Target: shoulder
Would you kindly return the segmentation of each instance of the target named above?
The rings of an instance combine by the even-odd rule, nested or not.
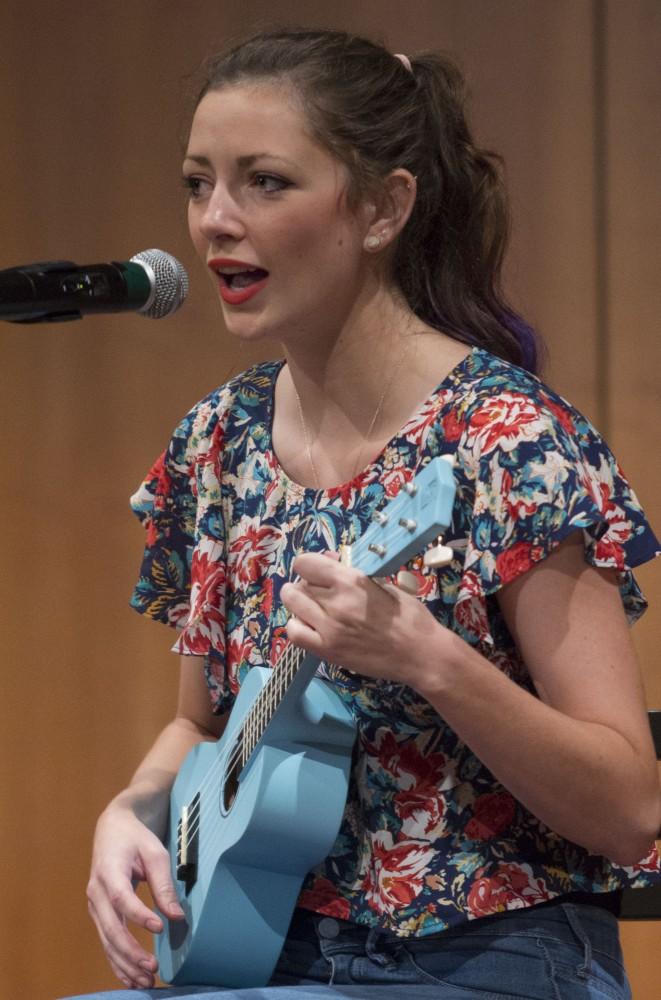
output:
[[[560,452],[577,459],[582,452],[605,449],[605,444],[597,431],[585,416],[536,376],[478,348],[469,357],[453,394],[451,419],[459,449],[469,461],[496,455],[520,460],[526,454]]]
[[[219,465],[221,455],[236,439],[241,437],[242,431],[267,417],[274,384],[282,362],[272,361],[258,364],[235,376],[205,396],[189,410],[176,426],[165,448],[151,467],[142,483],[131,499],[131,506],[140,517],[153,513],[154,509],[176,504],[180,506],[193,503],[198,492],[197,476],[205,477],[205,470],[212,470]]]
[[[265,419],[271,406],[275,382],[283,361],[269,361],[256,364],[232,378],[206,395],[189,410],[176,427],[172,435],[167,453],[174,462],[187,467],[211,448],[215,450],[256,421]]]

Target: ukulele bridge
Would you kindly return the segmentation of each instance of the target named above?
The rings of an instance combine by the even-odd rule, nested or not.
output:
[[[186,895],[189,894],[197,879],[200,809],[200,796],[198,792],[187,806],[182,808],[177,828],[177,854],[176,879],[184,883]]]

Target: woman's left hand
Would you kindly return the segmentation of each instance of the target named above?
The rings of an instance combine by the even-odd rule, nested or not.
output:
[[[296,645],[327,661],[368,676],[424,687],[424,675],[430,659],[424,655],[431,643],[438,652],[440,643],[454,644],[460,640],[436,621],[420,601],[391,584],[376,582],[361,572],[341,564],[336,554],[305,553],[297,557],[293,568],[300,578],[298,582],[284,584],[281,594],[284,604],[293,616],[287,626],[288,637]]]

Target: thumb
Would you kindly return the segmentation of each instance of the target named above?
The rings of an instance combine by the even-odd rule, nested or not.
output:
[[[184,911],[179,903],[174,885],[171,877],[168,853],[163,848],[163,853],[157,856],[152,856],[145,865],[145,876],[154,901],[160,910],[171,919],[181,919],[184,915]]]

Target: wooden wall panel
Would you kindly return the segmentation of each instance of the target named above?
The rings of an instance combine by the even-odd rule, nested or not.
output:
[[[606,132],[606,220],[608,351],[608,389],[610,439],[657,529],[661,532],[661,467],[658,432],[661,409],[661,340],[659,336],[661,309],[660,253],[661,241],[661,206],[657,168],[661,160],[661,127],[658,110],[661,103],[661,78],[658,43],[661,36],[661,6],[653,0],[629,5],[608,3],[605,42],[608,72],[604,97]],[[661,707],[661,674],[657,652],[661,646],[661,614],[648,614],[634,631],[641,651],[650,703]],[[642,566],[638,575],[649,599],[658,610],[661,599],[661,581],[657,565]]]
[[[183,97],[190,74],[205,56],[231,37],[273,21],[343,27],[379,36],[397,52],[440,47],[455,55],[466,72],[474,97],[474,119],[479,140],[505,154],[512,195],[515,233],[507,272],[516,300],[543,331],[551,349],[550,380],[597,421],[605,390],[596,380],[604,336],[610,347],[613,442],[647,505],[657,510],[658,465],[648,452],[658,400],[652,319],[658,314],[645,250],[654,233],[651,131],[635,124],[654,115],[654,61],[660,36],[656,4],[642,0],[605,5],[591,0],[383,0],[375,6],[328,0],[141,0],[63,0],[50,6],[34,0],[5,0],[0,10],[3,56],[0,67],[0,266],[65,257],[82,262],[124,258],[148,246],[163,246],[188,266],[192,286],[189,301],[179,315],[155,324],[132,315],[35,328],[0,325],[0,379],[3,542],[3,697],[1,703],[0,855],[5,861],[0,982],[7,996],[37,1000],[114,984],[86,914],[84,892],[93,824],[105,801],[126,781],[136,761],[172,710],[177,670],[167,631],[140,619],[126,608],[143,538],[125,502],[180,417],[202,394],[256,357],[229,341],[188,242],[179,176]],[[604,209],[594,183],[596,130],[608,108],[609,327],[599,327],[597,214]],[[654,655],[661,615],[653,570],[645,570],[646,587],[656,599],[640,643],[649,690],[659,704]],[[608,16],[607,93],[597,87],[595,18]],[[637,1000],[652,998],[642,985]]]
[[[661,312],[661,286],[659,275],[661,236],[661,207],[657,171],[661,158],[659,43],[661,36],[661,6],[653,0],[628,5],[611,0],[605,6],[603,45],[606,69],[603,98],[605,179],[604,192],[606,285],[607,355],[606,361],[608,414],[611,442],[636,487],[658,533],[661,528],[661,463],[659,459],[658,430],[661,414],[661,343],[658,335]],[[661,583],[658,565],[642,566],[637,575],[652,607],[633,632],[644,669],[644,679],[650,705],[661,707],[661,673],[658,666],[661,643]],[[661,922],[622,924],[623,944],[636,999],[658,997],[661,974]]]

